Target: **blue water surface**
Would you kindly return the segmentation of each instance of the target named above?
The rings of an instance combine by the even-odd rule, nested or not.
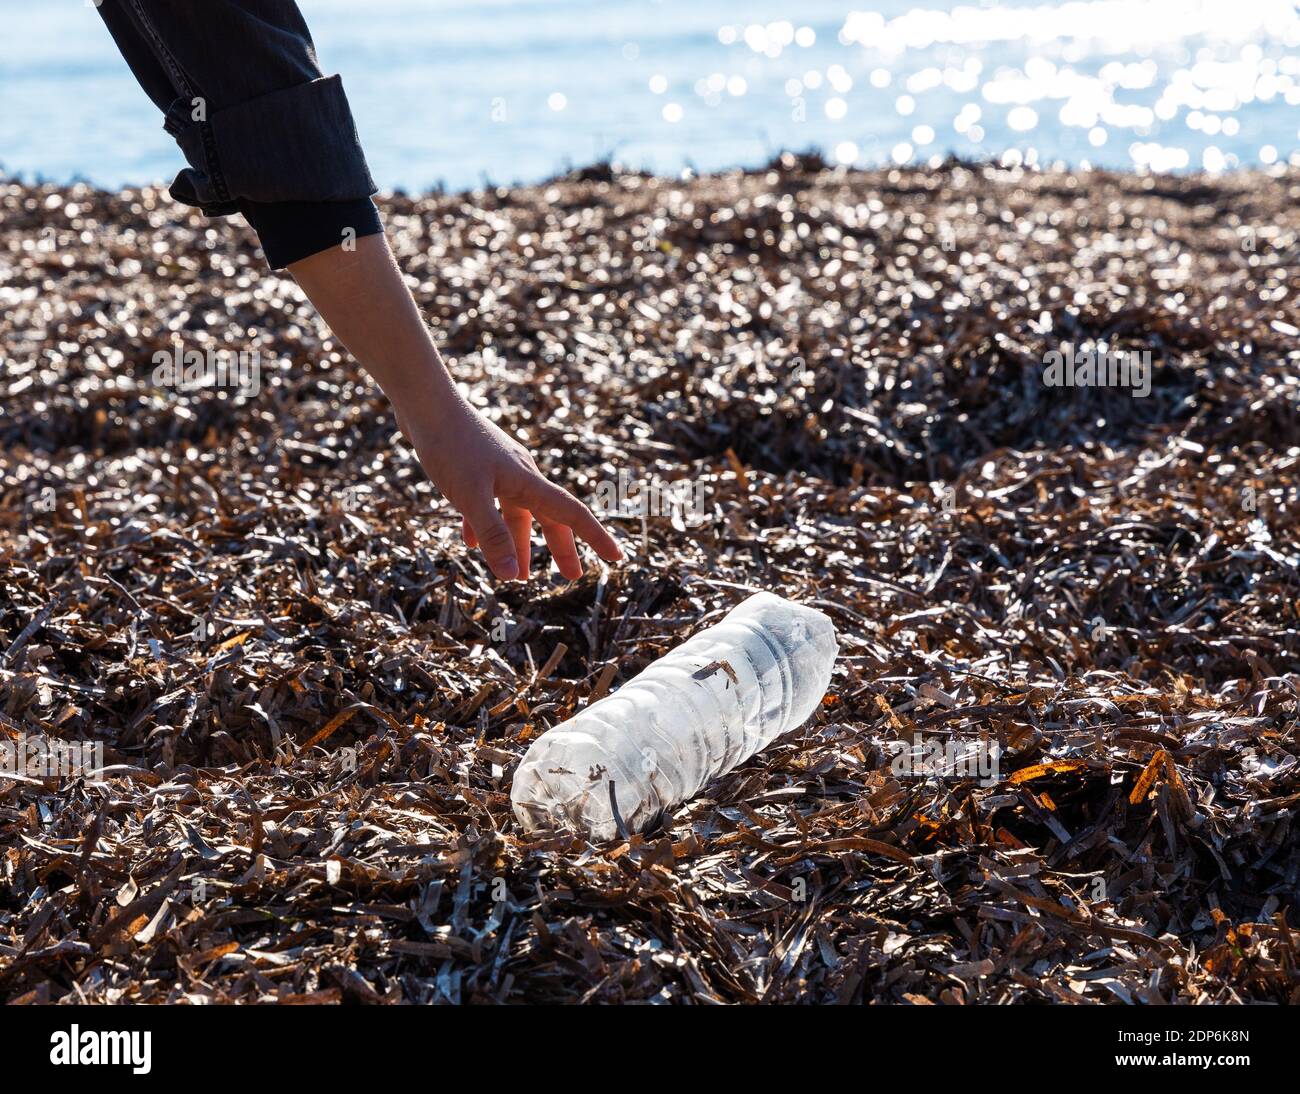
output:
[[[817,149],[832,163],[923,162],[948,154],[1162,171],[1220,170],[1300,161],[1300,5],[1278,0],[1005,0],[961,4],[891,0],[861,7],[825,0],[726,2],[722,0],[302,0],[324,71],[342,73],[374,175],[382,187],[414,190],[536,180],[604,158],[661,173],[759,165],[782,149]],[[154,108],[136,85],[88,0],[0,0],[8,46],[0,57],[0,165],[10,175],[66,181],[80,177],[108,187],[170,179],[182,163]]]

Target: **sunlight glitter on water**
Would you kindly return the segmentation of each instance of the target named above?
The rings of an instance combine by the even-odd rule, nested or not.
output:
[[[829,162],[859,165],[930,162],[944,156],[1162,171],[1212,171],[1299,161],[1300,9],[1282,0],[1001,0],[949,4],[938,0],[876,0],[869,7],[831,0],[644,0],[366,0],[301,0],[324,71],[341,73],[374,176],[381,186],[415,188],[534,181],[600,159],[663,173],[760,165],[782,150],[818,150]],[[0,156],[9,171],[63,180],[79,175],[108,186],[173,177],[179,153],[91,9],[0,0],[0,19],[25,47],[0,54]]]
[[[1090,149],[1121,147],[1134,167],[1163,171],[1197,168],[1217,172],[1245,163],[1299,162],[1294,131],[1282,111],[1300,104],[1300,8],[1280,0],[1147,0],[1082,0],[1073,3],[1020,6],[993,4],[909,10],[891,18],[875,9],[849,12],[835,39],[857,56],[830,67],[841,93],[853,87],[847,62],[876,89],[901,84],[907,91],[893,99],[893,113],[915,125],[909,139],[893,144],[888,158],[900,163],[931,154],[937,128],[957,152],[995,156],[1013,148],[1028,163],[1037,159],[1036,134],[1048,153],[1059,158],[1062,135],[1081,130]],[[779,20],[763,25],[722,25],[717,38],[776,62],[806,30],[808,44],[816,40],[816,31]],[[794,102],[818,87],[817,71],[785,81],[785,92]],[[839,95],[824,102],[826,118],[852,124],[850,103]],[[834,144],[835,162],[859,162],[866,150],[850,139]],[[1265,135],[1254,149],[1234,140],[1243,132],[1242,111],[1251,130]],[[954,96],[966,96],[954,114],[945,109]],[[992,108],[989,124],[980,124],[986,105]]]

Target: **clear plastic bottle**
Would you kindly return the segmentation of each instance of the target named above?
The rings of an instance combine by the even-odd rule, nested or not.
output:
[[[825,695],[838,649],[834,626],[826,614],[762,591],[749,597],[716,624],[700,631],[614,692],[543,734],[529,749],[515,772],[511,795],[514,811],[525,830],[571,828],[603,841],[617,836],[617,825],[611,806],[611,783],[619,813],[629,834],[645,828],[661,810],[688,800],[713,779],[737,766],[779,737],[803,724]]]

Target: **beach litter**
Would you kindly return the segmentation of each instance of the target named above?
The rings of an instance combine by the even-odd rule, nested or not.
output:
[[[511,798],[515,814],[526,830],[568,825],[599,840],[646,829],[664,809],[683,802],[781,736],[802,725],[823,699],[837,652],[834,625],[825,614],[765,592],[753,594],[725,616],[649,666],[613,694],[595,701],[569,720],[547,731],[530,747],[513,775]]]

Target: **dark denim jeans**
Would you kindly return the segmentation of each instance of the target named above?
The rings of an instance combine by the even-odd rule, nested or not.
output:
[[[293,0],[101,0],[98,10],[138,81],[163,113],[165,129],[175,138],[190,166],[178,174],[169,191],[174,198],[215,217],[242,211],[258,233],[269,262],[277,268],[345,241],[349,228],[356,237],[381,230],[371,196],[376,189],[365,160],[340,78],[321,74],[308,28]]]

